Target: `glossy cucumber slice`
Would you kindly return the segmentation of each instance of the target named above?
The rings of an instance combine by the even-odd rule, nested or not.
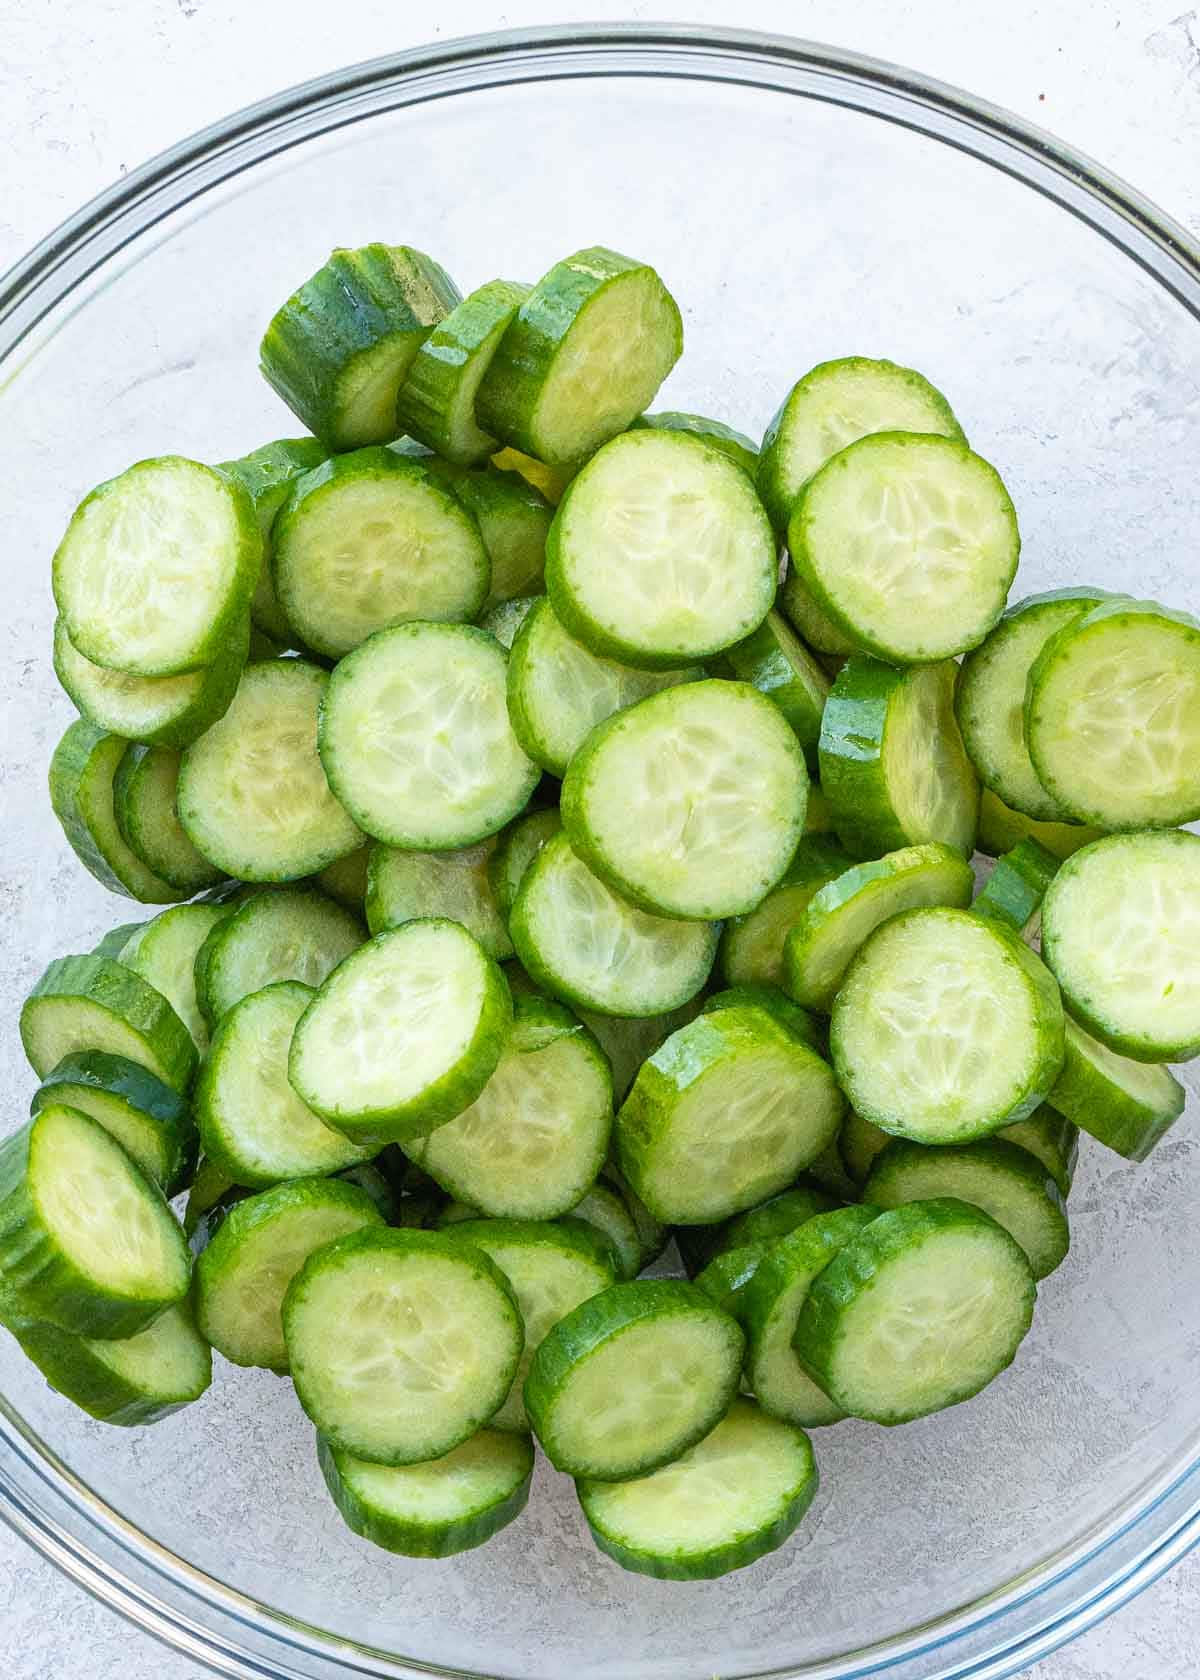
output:
[[[650,429],[694,435],[725,454],[753,479],[756,473],[758,461],[758,450],[751,439],[720,421],[703,416],[676,411],[661,411],[639,415],[630,423],[629,430]]]
[[[717,1254],[698,1271],[693,1281],[721,1309],[740,1321],[745,1290],[770,1246],[765,1243],[748,1243]]]
[[[995,1134],[997,1138],[1018,1145],[1036,1158],[1050,1175],[1064,1199],[1069,1193],[1078,1156],[1078,1126],[1048,1104],[1043,1104],[1027,1119],[1003,1128]],[[886,1132],[852,1112],[846,1116],[840,1140],[840,1149],[851,1179],[860,1186],[866,1183],[876,1158],[892,1140]],[[1071,1061],[1070,1041],[1076,1028],[1068,1021],[1066,1025],[1066,1063]],[[1065,1065],[1059,1082],[1067,1077]]]
[[[573,759],[563,784],[561,810],[564,829],[577,855],[618,893],[652,914],[707,921],[750,911],[784,876],[802,833],[809,780],[799,744],[780,711],[748,684],[706,679],[650,697],[598,726]]]
[[[1200,1055],[1200,836],[1178,831],[1114,835],[1082,849],[1063,864],[1047,890],[1043,906],[1043,952],[1072,1015],[1117,1054],[1146,1062],[1183,1061]]]
[[[510,724],[506,700],[506,654],[494,639],[476,627],[425,623],[405,625],[380,633],[337,665],[323,706],[320,730],[320,756],[333,788],[360,826],[375,839],[410,849],[439,850],[475,844],[497,832],[526,805],[539,779],[539,767],[522,751]]]
[[[679,309],[653,268],[606,248],[593,246],[559,262],[533,288],[504,334],[478,389],[476,411],[479,424],[516,448],[551,464],[577,462],[622,430],[648,405],[683,350],[683,330]]]
[[[396,428],[455,464],[474,465],[487,460],[499,447],[498,440],[480,427],[475,416],[476,395],[503,337],[532,288],[522,283],[492,280],[469,294],[425,338],[412,358],[399,391],[396,413]]]
[[[552,526],[547,548],[546,587],[563,627],[599,654],[646,669],[671,669],[701,661],[743,639],[762,622],[774,599],[778,572],[775,543],[770,524],[745,473],[712,445],[681,432],[642,430],[627,433],[603,447],[572,482]]]
[[[282,650],[298,644],[296,633],[283,611],[276,596],[271,574],[272,526],[295,481],[327,460],[330,451],[316,438],[308,437],[277,440],[243,457],[221,463],[218,470],[238,481],[251,497],[263,542],[263,558],[250,607],[251,621],[257,631],[275,643]]]
[[[766,694],[779,708],[792,727],[804,751],[811,771],[816,772],[823,710],[830,691],[830,680],[778,611],[771,611],[763,622],[749,637],[728,649],[726,655],[736,676]]]
[[[167,999],[142,977],[110,958],[90,956],[64,956],[49,964],[22,1007],[20,1021],[22,1044],[33,1069],[42,1079],[69,1054],[97,1051],[120,1055],[149,1070],[172,1089],[186,1094],[195,1070],[198,1054],[187,1028]]]
[[[537,1438],[556,1469],[605,1482],[640,1476],[676,1458],[704,1437],[726,1412],[737,1391],[745,1342],[739,1326],[692,1285],[675,1279],[621,1283],[582,1303],[553,1327],[536,1350],[525,1386],[526,1406]]]
[[[263,376],[310,430],[332,450],[344,451],[393,439],[401,429],[396,418],[397,395],[415,354],[432,327],[456,307],[461,295],[440,265],[414,248],[376,243],[354,250],[339,249],[280,309],[269,323],[259,351]]]
[[[1132,1160],[1144,1160],[1185,1109],[1186,1092],[1167,1067],[1133,1060],[1117,1054],[1067,1017],[1065,1025],[1065,1056],[1063,1069],[1051,1092],[1055,1107],[1078,1127],[1118,1153]]]
[[[1015,510],[997,471],[959,440],[936,435],[891,431],[864,437],[836,455],[807,483],[788,522],[788,545],[793,563],[817,603],[848,637],[881,659],[900,664],[940,661],[978,645],[999,619],[1016,570],[1020,546]]]
[[[209,1041],[208,1024],[198,1002],[195,979],[196,956],[214,928],[229,918],[233,907],[225,904],[197,903],[173,907],[134,932],[121,951],[119,961],[146,980],[169,1001],[191,1035],[201,1056],[207,1050]]]
[[[456,1235],[428,1231],[377,1229],[355,1232],[310,1255],[288,1287],[282,1314],[291,1372],[301,1406],[331,1445],[378,1464],[405,1465],[439,1458],[474,1435],[499,1409],[511,1388],[525,1340],[521,1315],[508,1278],[488,1256]]]
[[[254,892],[231,907],[231,913],[217,924],[197,956],[195,968],[200,1002],[208,1020],[214,1025],[243,998],[277,982],[297,981],[308,987],[318,987],[343,960],[366,941],[363,925],[355,915],[309,887],[290,887],[276,891]]]
[[[669,1227],[650,1212],[624,1176],[614,1158],[614,1151],[611,1149],[595,1188],[613,1187],[633,1222],[637,1238],[637,1257],[634,1275],[659,1258],[666,1248],[670,1235]],[[577,1216],[578,1203],[571,1216]]]
[[[1037,1289],[1023,1248],[986,1213],[954,1198],[906,1204],[871,1221],[832,1261],[812,1285],[799,1316],[794,1344],[803,1366],[837,1405],[850,1415],[889,1425],[904,1423],[968,1399],[997,1377],[1012,1361],[1032,1321]]]
[[[853,958],[874,930],[901,911],[932,905],[968,906],[975,885],[972,869],[959,853],[945,845],[933,843],[906,847],[875,861],[853,865],[817,890],[786,937],[784,947],[784,983],[789,994],[808,1007],[828,1012]]]
[[[512,1024],[512,1002],[501,970],[468,932],[457,923],[442,919],[417,921],[376,936],[345,960],[325,981],[295,1029],[289,1065],[290,1081],[306,1104],[355,1143],[377,1145],[413,1139],[456,1117],[479,1097],[498,1065]]]
[[[1010,809],[986,786],[981,792],[977,848],[985,854],[998,857],[1017,846],[1023,839],[1033,838],[1058,860],[1065,859],[1082,847],[1103,836],[1104,830],[1083,825],[1039,822]]]
[[[144,1330],[127,1339],[105,1341],[76,1336],[48,1324],[30,1324],[13,1332],[24,1354],[36,1365],[51,1387],[93,1418],[112,1425],[138,1427],[157,1422],[200,1397],[211,1385],[212,1365],[210,1349],[197,1333],[190,1307],[185,1301],[170,1308]]]
[[[117,826],[127,846],[155,874],[184,893],[194,893],[223,880],[223,874],[198,852],[179,824],[176,808],[177,783],[181,759],[177,750],[131,743],[126,749],[113,780],[113,803]]]
[[[1042,901],[1058,867],[1058,860],[1037,840],[1027,836],[1012,850],[998,859],[991,875],[975,900],[973,907],[976,913],[1001,920],[1026,937],[1039,927]]]
[[[54,751],[49,768],[50,803],[72,850],[91,875],[110,890],[145,903],[170,903],[188,896],[188,892],[157,875],[127,844],[117,823],[114,802],[114,781],[128,744],[81,718],[69,726]]]
[[[461,467],[433,458],[426,465],[443,479],[469,514],[475,519],[491,564],[491,582],[483,611],[542,590],[546,544],[554,510],[545,496],[518,473],[489,466],[479,469]]]
[[[135,1062],[119,1055],[95,1051],[81,1051],[65,1056],[43,1080],[31,1102],[33,1116],[47,1106],[65,1106],[83,1112],[109,1132],[147,1176],[172,1197],[188,1184],[195,1164],[198,1138],[188,1103],[181,1094]]]
[[[561,830],[561,820],[557,807],[529,811],[516,818],[499,836],[487,859],[487,874],[491,897],[500,918],[505,926],[526,872],[545,844]]]
[[[888,1131],[926,1144],[966,1142],[1028,1117],[1049,1095],[1063,1062],[1063,1013],[1057,985],[1044,964],[1012,930],[962,909],[938,907],[906,911],[877,928],[854,958],[833,1004],[829,1044],[838,1081],[854,1111]]]
[[[900,670],[861,655],[850,659],[835,679],[823,714],[819,753],[821,788],[831,804],[834,829],[852,856],[868,858],[902,847],[936,841],[951,846],[969,858],[974,848],[979,800],[978,784],[960,737],[952,706],[956,668],[952,661]]]
[[[700,1013],[711,1013],[732,1007],[751,1006],[762,1008],[799,1041],[823,1055],[827,1047],[827,1033],[825,1028],[811,1012],[791,999],[778,987],[768,984],[747,984],[707,993]]]
[[[317,749],[317,720],[330,680],[325,670],[297,658],[248,665],[233,702],[221,721],[184,752],[178,787],[178,814],[185,832],[202,855],[230,875],[257,882],[285,881],[313,873],[359,847],[363,836],[329,787]]]
[[[850,868],[851,859],[839,842],[832,837],[803,835],[782,879],[751,912],[728,920],[723,930],[719,960],[722,973],[730,985],[783,985],[785,969],[784,946],[789,931],[799,922],[815,893]]]
[[[461,850],[428,852],[408,851],[379,844],[372,848],[365,907],[369,930],[374,934],[422,917],[444,917],[458,922],[472,933],[491,957],[503,962],[515,954],[504,918],[493,891],[490,867],[498,842],[493,838]]]

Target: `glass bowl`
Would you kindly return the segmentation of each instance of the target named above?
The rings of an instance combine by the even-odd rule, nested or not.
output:
[[[131,911],[84,876],[55,827],[44,788],[45,762],[70,712],[51,675],[49,554],[83,491],[141,456],[171,451],[220,460],[297,428],[255,370],[256,341],[269,314],[336,244],[405,240],[436,254],[465,287],[496,275],[535,277],[563,252],[601,241],[656,263],[684,306],[688,350],[658,405],[714,413],[756,436],[795,376],[826,357],[861,351],[921,367],[950,397],[976,448],[1002,469],[1025,535],[1019,593],[1082,579],[1194,606],[1200,418],[1200,261],[1182,231],[1096,167],[1008,116],[909,73],[796,42],[727,32],[636,28],[553,30],[454,43],[341,72],[234,117],[124,179],[34,251],[0,286],[0,408],[7,490],[3,625],[4,937],[0,1080],[10,1099],[0,1130],[19,1125],[33,1084],[16,1039],[17,1004],[52,955],[84,948]],[[1095,1620],[1181,1555],[1200,1523],[1197,1149],[1194,1109],[1144,1167],[1087,1145],[1071,1203],[1073,1253],[1044,1287],[1036,1326],[1014,1369],[975,1402],[896,1432],[852,1423],[818,1433],[822,1494],[795,1541],[747,1571],[708,1585],[663,1584],[623,1573],[590,1546],[569,1482],[540,1467],[529,1513],[486,1548],[449,1562],[408,1562],[372,1549],[344,1529],[323,1492],[309,1429],[285,1381],[224,1366],[204,1401],[151,1430],[126,1432],[95,1425],[54,1396],[6,1340],[0,1370],[0,1496],[7,1519],[82,1585],[222,1674],[308,1680],[453,1672],[528,1680],[788,1676],[999,1680]]]

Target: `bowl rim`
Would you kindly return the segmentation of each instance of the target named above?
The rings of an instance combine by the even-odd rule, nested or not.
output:
[[[512,83],[619,75],[739,84],[839,105],[906,127],[972,155],[1047,197],[1115,245],[1200,322],[1200,243],[1143,195],[1088,156],[1002,108],[916,72],[857,53],[769,33],[687,25],[567,24],[469,36],[385,55],[314,78],[235,112],[152,158],[84,204],[0,277],[0,386],[16,352],[73,291],[128,244],[194,199],[293,145],[385,109]],[[349,1673],[406,1680],[463,1673],[369,1649],[274,1611],[186,1563],[121,1517],[44,1444],[0,1395],[0,1517],[84,1589],[157,1638],[217,1672],[252,1680],[330,1680]],[[1185,1466],[1167,1471],[1028,1576],[926,1624],[832,1663],[808,1663],[741,1680],[856,1680],[869,1674],[911,1680],[1004,1680],[1078,1635],[1141,1591],[1200,1540],[1200,1434]]]

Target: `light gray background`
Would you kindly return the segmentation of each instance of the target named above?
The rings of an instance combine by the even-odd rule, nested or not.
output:
[[[516,0],[497,9],[478,0],[445,0],[428,7],[401,0],[338,0],[330,6],[271,0],[0,0],[0,270],[87,198],[155,152],[243,104],[338,65],[436,38],[571,19],[724,22],[805,36],[895,60],[969,89],[1034,120],[1106,163],[1200,235],[1200,11],[1181,0],[1019,0],[977,7],[961,0],[843,0],[624,0]],[[163,1649],[91,1600],[0,1526],[0,1675],[21,1680],[200,1680],[197,1665]],[[1200,1637],[1200,1558],[1198,1553],[1121,1614],[1031,1672],[1035,1680],[1181,1680],[1196,1672]]]

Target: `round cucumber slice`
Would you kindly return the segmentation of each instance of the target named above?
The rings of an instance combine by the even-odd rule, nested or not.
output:
[[[167,999],[139,975],[112,959],[92,955],[62,957],[50,963],[21,1008],[20,1031],[25,1052],[38,1078],[43,1078],[67,1056],[79,1052],[101,1052],[123,1056],[147,1069],[170,1088],[185,1094],[195,1071],[198,1053],[187,1028]]]
[[[201,1056],[207,1050],[209,1041],[208,1025],[197,999],[195,972],[197,954],[213,930],[230,916],[233,907],[225,904],[197,903],[173,907],[135,931],[122,949],[118,961],[141,976],[168,1000],[190,1033]]]
[[[1058,980],[1067,1008],[1092,1034],[1121,1055],[1148,1062],[1183,1061],[1200,1055],[1200,837],[1184,831],[1116,835],[1093,843],[1066,860],[1048,888],[1043,905],[1042,934],[1045,959]]]
[[[696,1275],[693,1281],[721,1309],[741,1322],[741,1306],[746,1288],[768,1250],[766,1243],[748,1243],[715,1255]]]
[[[1009,1366],[1031,1324],[1037,1290],[1024,1250],[1002,1227],[979,1209],[952,1198],[910,1203],[870,1222],[832,1261],[811,1286],[797,1323],[795,1346],[802,1365],[837,1405],[850,1415],[889,1425],[911,1421],[972,1397]]]
[[[459,502],[476,521],[491,566],[491,583],[484,607],[484,613],[514,598],[525,598],[543,588],[545,549],[554,510],[547,498],[516,471],[508,471],[492,466],[476,469],[456,466],[433,457],[425,464],[447,484]]]
[[[506,701],[506,655],[497,642],[480,629],[462,625],[410,624],[380,633],[337,665],[320,718],[320,754],[333,788],[364,831],[387,844],[422,850],[450,849],[476,843],[496,833],[526,805],[539,779],[539,767],[524,754],[511,728]]]
[[[223,880],[222,872],[201,856],[182,829],[176,811],[177,784],[181,759],[178,750],[130,744],[126,749],[113,780],[113,803],[117,826],[126,844],[155,874],[184,893],[194,893]]]
[[[999,618],[1017,567],[1020,544],[1015,510],[997,471],[962,442],[942,436],[893,431],[863,437],[833,457],[806,485],[788,523],[788,546],[795,566],[820,607],[859,647],[899,665],[944,660],[979,644]]]
[[[390,1552],[409,1557],[446,1558],[480,1546],[521,1515],[528,1499],[534,1460],[532,1445],[517,1435],[487,1427],[448,1453],[427,1463],[388,1467],[362,1460],[318,1437],[318,1460],[332,1498],[348,1527],[356,1534]]]
[[[52,1388],[95,1419],[115,1426],[140,1427],[159,1421],[200,1397],[211,1385],[212,1365],[210,1349],[197,1333],[189,1304],[181,1303],[168,1309],[150,1326],[126,1340],[106,1341],[76,1336],[47,1324],[30,1324],[13,1331],[24,1354],[37,1366]]]
[[[1028,837],[999,859],[972,906],[976,914],[993,917],[1005,923],[1024,937],[1028,937],[1039,928],[1042,901],[1058,867],[1058,861],[1035,839]]]
[[[14,1320],[44,1322],[76,1335],[118,1340],[136,1335],[187,1294],[192,1266],[184,1236],[161,1193],[105,1128],[80,1111],[61,1106],[46,1106],[0,1146],[0,1269],[6,1314]]]
[[[1055,1107],[1074,1124],[1122,1156],[1143,1161],[1184,1111],[1187,1092],[1166,1067],[1122,1057],[1094,1038],[1068,1017],[1065,1024],[1065,1056],[1063,1069],[1051,1092]]]
[[[250,894],[216,925],[196,959],[199,1000],[207,1017],[214,1025],[243,998],[277,982],[296,981],[307,987],[317,988],[342,961],[366,941],[360,919],[311,888],[297,887]]]
[[[493,837],[479,845],[452,851],[425,852],[407,851],[379,844],[372,848],[365,905],[368,926],[373,935],[422,917],[443,917],[463,924],[496,961],[505,961],[514,954],[506,923],[492,888],[491,865],[497,843]]]
[[[298,1094],[316,1113],[356,1143],[381,1145],[416,1138],[453,1119],[478,1098],[497,1068],[512,1022],[511,998],[502,972],[461,925],[444,919],[415,921],[372,938],[329,975],[295,1028],[288,1074]]]
[[[608,248],[592,246],[557,263],[529,293],[500,342],[478,388],[476,410],[479,424],[516,448],[549,463],[573,463],[585,457],[627,426],[646,407],[683,351],[683,328],[678,306],[653,269]]]
[[[1105,829],[1171,827],[1200,818],[1200,620],[1152,603],[1119,598],[1104,601],[1063,626],[1044,645],[1029,672],[1025,709],[1025,732],[1031,760],[1040,781],[1068,818]]]
[[[834,681],[822,718],[819,754],[821,787],[831,805],[833,825],[846,848],[855,857],[870,858],[902,847],[937,841],[969,857],[974,849],[980,791],[955,721],[953,699],[957,668],[952,661],[899,670],[862,655],[849,659]]]
[[[731,1007],[749,1005],[762,1008],[792,1035],[812,1049],[823,1055],[827,1047],[827,1031],[811,1012],[791,999],[778,987],[768,984],[747,984],[709,993],[704,1000],[700,1013],[710,1013]]]
[[[510,1283],[492,1259],[457,1236],[428,1230],[363,1230],[337,1240],[309,1257],[288,1287],[282,1312],[292,1378],[302,1407],[329,1443],[376,1464],[406,1465],[439,1458],[473,1436],[501,1407],[512,1385],[524,1343],[522,1320]]]
[[[1082,847],[1103,836],[1104,830],[1083,825],[1039,822],[1010,809],[986,786],[981,793],[977,842],[978,850],[997,858],[1017,846],[1023,839],[1033,838],[1058,860],[1067,858]]]
[[[546,586],[562,626],[597,653],[646,669],[672,669],[702,660],[743,639],[762,622],[773,603],[778,573],[775,543],[770,524],[745,473],[709,443],[683,433],[645,430],[628,432],[603,447],[571,483],[552,526],[547,547]]]
[[[833,1005],[829,1043],[839,1083],[854,1111],[889,1132],[926,1144],[966,1142],[1028,1117],[1049,1095],[1063,1062],[1063,1014],[1058,988],[1044,964],[1011,930],[959,908],[912,909],[888,920],[871,935],[851,963]]]
[[[184,752],[178,786],[178,814],[185,832],[201,854],[233,877],[260,882],[285,881],[313,873],[362,844],[362,834],[331,791],[317,749],[317,714],[326,701],[329,678],[325,671],[298,658],[248,665],[233,702],[221,721]]]
[[[815,891],[784,943],[784,983],[790,995],[806,1006],[828,1013],[854,956],[875,929],[900,912],[930,905],[970,905],[974,884],[972,867],[947,846],[934,843],[907,847],[890,853],[877,861],[855,864]]]
[[[406,1143],[406,1153],[449,1194],[491,1216],[516,1219],[549,1220],[571,1210],[594,1182],[607,1151],[612,1125],[612,1083],[607,1061],[592,1037],[568,1009],[542,999],[527,997],[517,999],[512,1030],[494,1073],[474,1103],[427,1136]]]
[[[1078,1154],[1078,1126],[1047,1104],[1043,1104],[1027,1119],[1002,1128],[996,1133],[996,1137],[1019,1146],[1037,1159],[1053,1179],[1064,1200],[1070,1191]],[[839,1141],[840,1150],[850,1178],[859,1187],[866,1183],[875,1160],[892,1140],[889,1134],[851,1111],[846,1115]],[[1079,1031],[1069,1019],[1065,1024],[1066,1049],[1064,1069],[1055,1088],[1065,1080],[1072,1061],[1071,1040]]]
[[[503,337],[532,288],[525,284],[494,279],[469,294],[436,326],[414,354],[397,397],[396,427],[451,462],[470,466],[486,461],[499,447],[498,440],[480,427],[475,417],[475,397]]]
[[[805,1184],[794,1187],[774,1196],[723,1224],[711,1237],[713,1255],[749,1244],[762,1244],[769,1247],[821,1214],[835,1210],[838,1205],[836,1199],[818,1187]]]
[[[551,1462],[566,1473],[606,1482],[643,1475],[678,1457],[713,1429],[735,1397],[740,1376],[745,1337],[736,1323],[693,1286],[676,1279],[620,1283],[582,1303],[553,1327],[536,1350],[525,1386],[525,1402],[535,1433]]]
[[[880,432],[933,433],[964,441],[962,430],[944,396],[918,372],[888,361],[855,356],[819,363],[794,385],[768,426],[763,441],[757,476],[759,492],[777,529],[785,529],[799,495],[809,480],[832,456],[864,436]]]
[[[752,1206],[787,1186],[834,1138],[844,1107],[830,1068],[818,1054],[782,1027],[773,1015],[757,1006],[741,1005],[706,1013],[676,1032],[644,1063],[617,1117],[616,1135],[619,1165],[641,1199],[658,1218],[674,1224],[711,1224]]]
[[[790,565],[780,591],[779,604],[785,615],[807,644],[820,654],[837,659],[862,651],[858,644],[832,621],[807,587],[794,565]]]
[[[161,1187],[167,1196],[174,1196],[189,1183],[196,1160],[197,1131],[186,1099],[142,1066],[122,1056],[93,1051],[82,1051],[66,1056],[46,1075],[30,1103],[33,1116],[47,1106],[64,1106],[84,1112],[114,1137],[144,1173]]]
[[[758,463],[758,449],[750,438],[718,420],[698,415],[676,411],[661,411],[639,415],[630,423],[629,430],[647,429],[680,432],[698,437],[727,456],[754,480]]]
[[[258,634],[274,643],[278,652],[297,645],[299,641],[276,596],[271,572],[272,526],[295,481],[327,460],[330,452],[316,437],[283,439],[264,446],[242,458],[221,463],[218,470],[238,481],[246,490],[253,503],[263,545],[263,557],[250,607],[251,622]]]
[[[112,891],[145,903],[171,903],[187,896],[187,890],[173,885],[155,873],[128,844],[120,831],[114,807],[114,781],[127,749],[127,742],[81,719],[68,727],[55,750],[49,767],[49,791],[52,808],[75,855],[93,877]]]
[[[1009,608],[986,640],[963,660],[956,696],[956,712],[965,747],[982,782],[1009,805],[1037,821],[1065,821],[1069,815],[1043,787],[1034,768],[1025,739],[1025,700],[1029,671],[1048,640],[1064,626],[1082,617],[1104,597],[1105,591],[1083,588],[1058,590],[1028,597]]]
[[[570,1004],[616,1016],[660,1016],[684,1004],[698,993],[709,976],[715,956],[719,931],[710,924],[651,916],[620,898],[577,857],[565,833],[548,840],[522,880],[510,918],[510,933],[522,963],[535,982]]]
[[[800,841],[790,863],[778,885],[769,892],[755,909],[727,922],[723,931],[719,961],[724,977],[730,985],[783,985],[785,971],[784,946],[788,933],[799,922],[808,904],[819,890],[847,870],[852,860],[833,837],[805,835]]]
[[[507,934],[507,921],[526,872],[545,844],[561,830],[561,820],[557,807],[528,812],[518,817],[498,838],[487,860],[487,873],[491,896]]]
[[[752,910],[785,873],[801,837],[809,781],[798,742],[780,711],[748,684],[709,679],[653,696],[599,725],[573,759],[562,787],[561,810],[564,829],[577,855],[617,892],[649,913],[707,921]]]
[[[752,1563],[783,1545],[799,1526],[817,1491],[818,1475],[810,1443],[802,1431],[765,1414],[748,1401],[739,1398],[711,1432],[676,1461],[635,1480],[611,1483],[582,1480],[577,1484],[580,1503],[597,1546],[625,1569],[662,1579],[689,1581],[718,1578]]]
[[[779,613],[771,610],[764,621],[748,638],[728,649],[726,656],[736,676],[768,696],[780,709],[797,736],[812,772],[817,770],[817,753],[823,710],[830,691],[830,680]]]

